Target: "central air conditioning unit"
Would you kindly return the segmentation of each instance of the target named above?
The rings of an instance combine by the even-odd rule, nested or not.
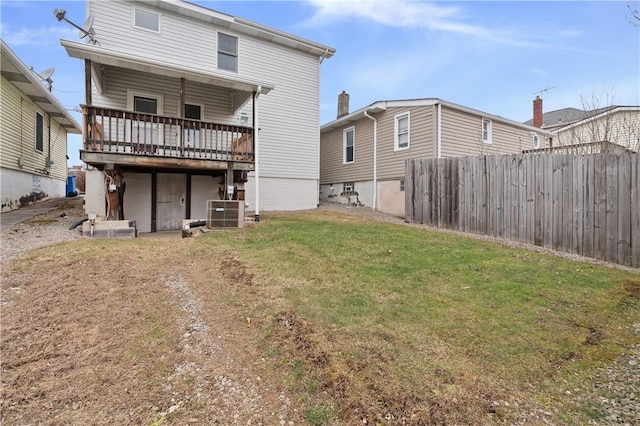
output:
[[[236,200],[207,200],[207,206],[206,227],[211,229],[230,228],[242,228],[244,224],[244,201]]]

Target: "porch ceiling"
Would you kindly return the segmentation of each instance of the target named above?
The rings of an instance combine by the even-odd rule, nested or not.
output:
[[[263,95],[274,89],[274,85],[272,84],[235,77],[213,72],[207,72],[160,61],[127,54],[92,45],[64,40],[59,41],[70,57],[90,60],[94,65],[101,64],[139,71],[169,77],[182,78],[186,80],[230,89],[235,91],[231,107],[234,112],[249,100],[254,92],[260,89]],[[99,71],[95,67],[93,71]]]

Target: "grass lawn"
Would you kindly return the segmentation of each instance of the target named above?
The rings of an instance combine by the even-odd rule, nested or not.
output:
[[[202,256],[210,247],[235,253],[255,274],[256,289],[247,295],[246,316],[265,319],[264,351],[285,370],[284,382],[298,394],[310,424],[347,423],[389,423],[476,424],[509,419],[517,410],[513,407],[541,406],[563,424],[581,424],[600,415],[589,398],[576,399],[569,390],[582,389],[587,394],[592,369],[621,355],[638,341],[631,326],[640,319],[640,275],[461,237],[324,212],[269,215],[262,224],[233,233],[209,233],[198,239],[191,250]]]

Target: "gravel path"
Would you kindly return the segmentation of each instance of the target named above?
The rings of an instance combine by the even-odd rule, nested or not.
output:
[[[574,401],[578,403],[590,400],[604,416],[590,425],[640,425],[640,345],[636,345],[632,354],[621,358],[595,372],[592,382],[592,389],[574,390],[567,390],[568,394],[574,393]],[[58,242],[83,238],[78,229],[70,230],[70,227],[85,217],[80,201],[67,203],[58,208],[37,216],[30,220],[13,226],[3,232],[1,260],[5,261],[33,249]],[[368,208],[326,203],[321,205],[320,209],[335,211],[351,215],[357,215],[386,222],[432,230],[437,230],[427,226],[405,223],[403,219],[378,212]],[[574,260],[604,265],[640,273],[637,269],[627,268],[569,254],[553,252],[544,248],[500,240],[484,236],[470,236],[473,238],[536,251],[549,253]],[[556,424],[550,420],[552,415],[537,407],[521,407],[521,414],[515,424],[523,425],[538,424]],[[219,376],[219,386],[226,388],[225,376]],[[636,333],[640,336],[640,321],[635,326]],[[460,234],[453,231],[440,231],[451,233]]]

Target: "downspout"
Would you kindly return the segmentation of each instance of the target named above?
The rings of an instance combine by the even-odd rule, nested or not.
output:
[[[326,48],[324,54],[319,57],[318,72],[317,102],[318,120],[317,126],[318,130],[317,159],[318,159],[317,163],[318,177],[316,181],[316,195],[317,207],[321,206],[320,205],[320,153],[321,149],[320,144],[321,139],[320,130],[319,111],[320,113],[320,67],[327,55],[329,50],[330,49]]]
[[[372,207],[374,210],[377,209],[377,119],[368,114],[367,110],[363,111],[364,116],[374,121],[373,144],[373,198]]]
[[[437,158],[442,158],[442,154],[441,150],[442,146],[441,135],[441,122],[442,118],[441,111],[441,103],[437,103],[437,133],[436,137],[437,149]]]
[[[51,154],[51,117],[50,113],[47,113],[48,121],[48,147],[47,164],[46,168],[47,172],[47,175],[51,175],[51,163],[52,159]]]
[[[258,99],[261,93],[262,88],[261,85],[258,85],[257,89],[254,93],[253,108],[254,141],[255,181],[255,223],[260,222],[259,197],[260,192],[259,189],[259,126],[258,115],[259,111],[258,104]]]

